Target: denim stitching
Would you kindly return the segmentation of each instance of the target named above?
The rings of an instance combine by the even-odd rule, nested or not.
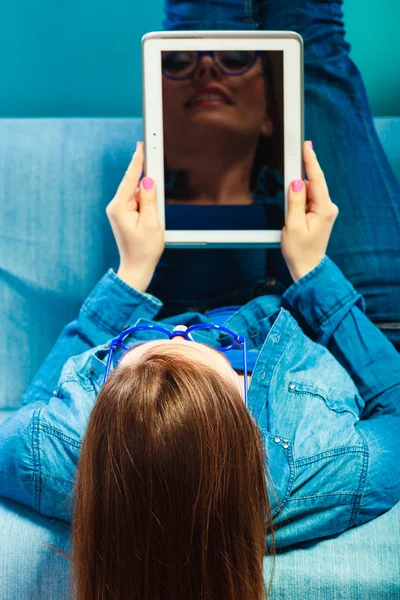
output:
[[[328,409],[337,414],[348,413],[354,417],[358,416],[351,410],[347,408],[335,409],[329,401],[327,395],[322,395],[322,393],[314,392],[306,390],[298,390],[289,388],[289,392],[294,394],[303,395],[307,395],[320,398],[324,403]],[[297,385],[310,385],[308,384],[304,384],[293,382]],[[317,387],[312,389],[318,389]]]
[[[244,0],[244,9],[245,21],[248,22],[253,22],[253,17],[252,0]]]
[[[74,484],[74,481],[51,475],[47,473],[43,473],[42,476],[45,477],[58,481],[72,485]]]
[[[297,497],[289,499],[289,503],[293,502],[297,502],[310,499],[315,499],[329,497],[341,496],[348,497],[346,496],[352,497],[358,494],[355,492],[336,492],[334,493],[319,494],[304,496],[299,498]]]
[[[268,387],[267,397],[259,414],[257,418],[258,422],[262,418],[263,414],[266,409],[269,402],[269,398],[271,391],[271,385],[279,366],[281,361],[283,361],[284,357],[287,353],[287,351],[294,337],[296,330],[293,328],[284,346],[280,350],[280,356],[272,370],[269,380],[269,389]],[[259,365],[264,365],[262,361],[262,357],[263,351],[269,340],[272,331],[278,322],[278,317],[269,331],[267,336],[257,358],[253,372],[253,374],[259,369]],[[280,325],[282,333],[285,333],[286,326],[285,328],[281,323]],[[262,385],[258,382],[259,385],[267,386],[268,381],[264,381]],[[284,313],[282,312],[277,316],[281,317]]]
[[[64,378],[60,376],[59,384],[57,390],[57,397],[63,400],[63,396],[59,396],[58,394],[63,386],[69,383],[79,386],[79,388],[83,388],[88,391],[92,391],[92,387],[89,379],[89,384],[87,383],[88,377],[86,376],[82,376],[78,374],[76,376],[72,376],[69,372]]]
[[[112,327],[110,327],[109,323],[105,321],[95,312],[90,308],[83,306],[81,309],[82,313],[95,324],[101,324],[106,330],[111,332],[113,331]],[[130,309],[130,315],[136,308],[137,310],[138,306],[135,306]],[[150,306],[150,308],[155,308],[152,306]]]
[[[40,450],[39,433],[39,422],[40,414],[43,408],[39,408],[33,413],[32,424],[32,430],[31,441],[32,453],[34,468],[34,479],[35,495],[34,506],[36,511],[40,513],[41,493],[42,492],[41,485],[42,482],[41,477]]]
[[[82,306],[81,310],[84,316],[85,316],[95,325],[99,327],[105,331],[106,332],[111,334],[112,335],[114,334],[114,330],[110,324],[99,317],[96,313],[92,312],[93,311]]]
[[[121,288],[127,291],[132,295],[133,295],[138,299],[140,303],[144,302],[148,303],[153,307],[159,307],[159,302],[155,298],[151,298],[146,292],[143,293],[138,291],[130,286],[121,279],[119,277],[111,268],[109,273],[113,281]]]
[[[289,479],[286,491],[281,504],[277,506],[272,516],[275,517],[281,509],[282,511],[284,507],[288,502],[291,494],[293,490],[293,485],[296,477],[296,466],[293,455],[293,448],[292,443],[287,450],[289,467],[290,471]]]
[[[81,442],[64,434],[60,430],[56,428],[43,423],[41,422],[40,427],[44,433],[46,433],[63,441],[64,441],[74,447],[80,449],[81,447]]]
[[[313,328],[319,327],[328,321],[330,317],[336,313],[351,300],[356,297],[355,291],[350,291],[348,295],[344,297],[341,301],[333,306],[329,312],[324,313],[310,325]]]
[[[326,254],[325,256],[315,268],[307,274],[292,284],[289,289],[293,292],[299,288],[299,287],[304,285],[308,280],[313,278],[322,270],[326,263],[330,260]]]
[[[353,526],[359,511],[366,480],[369,458],[368,447],[366,439],[363,433],[356,427],[355,429],[363,441],[364,445],[364,457],[361,476],[358,490],[357,494],[358,494],[353,506],[353,509],[349,521],[347,529]]]
[[[313,464],[326,458],[333,458],[341,455],[350,454],[365,454],[365,448],[361,446],[352,446],[354,447],[333,449],[322,453],[320,453],[311,457],[298,459],[295,463],[296,467],[301,467]]]

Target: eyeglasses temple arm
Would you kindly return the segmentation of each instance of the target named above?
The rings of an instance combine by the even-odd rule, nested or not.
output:
[[[240,341],[242,345],[243,353],[243,361],[244,383],[244,400],[246,408],[248,408],[248,388],[247,367],[247,360],[246,343],[246,339],[242,336],[241,335]]]
[[[113,355],[118,344],[116,344],[112,342],[109,349],[105,372],[103,382],[103,386],[109,374]]]

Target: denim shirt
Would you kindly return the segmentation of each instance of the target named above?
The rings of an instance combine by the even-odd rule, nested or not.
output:
[[[249,347],[260,349],[248,394],[249,408],[260,428],[265,448],[265,458],[271,481],[269,492],[275,523],[277,548],[340,533],[369,520],[391,508],[400,498],[400,451],[399,432],[400,356],[392,345],[365,315],[365,302],[327,255],[314,270],[287,289],[283,296],[263,296],[253,299],[230,318],[226,325],[247,338]],[[103,380],[108,341],[129,325],[153,322],[163,304],[152,295],[138,292],[127,285],[110,269],[83,304],[77,319],[65,328],[22,400],[23,406],[0,425],[0,495],[30,507],[44,515],[71,522],[74,502],[74,479],[81,445],[92,409]],[[210,321],[206,316],[192,312],[162,320],[169,326]]]

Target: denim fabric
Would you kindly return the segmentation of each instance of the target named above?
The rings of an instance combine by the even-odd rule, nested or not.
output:
[[[193,30],[205,29],[218,30],[229,30],[233,29],[248,30],[252,30],[257,29],[259,24],[256,17],[257,4],[255,0],[208,0],[199,2],[195,0],[167,0],[164,2],[165,10],[165,18],[163,22],[163,26],[164,30],[180,30],[184,29]]]
[[[367,521],[390,509],[400,498],[400,446],[399,429],[400,356],[380,331],[365,317],[365,302],[331,260],[326,256],[313,271],[292,285],[282,296],[260,296],[241,308],[226,321],[226,326],[246,336],[250,347],[260,350],[248,394],[249,409],[260,427],[273,487],[270,491],[278,547],[289,547],[302,542],[336,534]],[[23,399],[24,406],[0,426],[0,487],[2,496],[32,508],[43,515],[71,521],[74,500],[73,483],[81,445],[91,411],[103,381],[109,338],[114,337],[128,324],[152,323],[161,309],[161,302],[149,294],[141,294],[123,282],[110,269],[82,306],[78,319],[67,326]],[[179,322],[187,325],[207,321],[207,316],[187,313],[164,321],[172,326]],[[214,342],[215,330],[204,332],[204,342]],[[295,316],[310,333],[305,334]]]
[[[14,409],[20,406],[21,397],[66,323],[72,320],[86,297],[108,267],[118,267],[118,253],[104,209],[113,196],[122,178],[137,139],[142,139],[142,121],[138,119],[13,119],[0,121],[0,330],[3,336],[0,348],[0,408]],[[380,135],[393,165],[400,171],[400,118],[376,120]],[[232,264],[239,277],[247,273],[245,269],[241,272],[235,258],[227,251],[220,251],[227,261],[222,270],[213,275],[214,261],[201,263],[204,271],[199,291],[199,300],[207,306],[207,298],[202,296],[204,290]],[[261,279],[255,285],[249,280],[250,296],[268,292],[283,294],[285,287],[264,280],[253,262],[249,267],[249,276]],[[186,269],[193,267],[189,261]]]
[[[20,406],[21,397],[63,328],[77,313],[83,301],[108,267],[118,265],[118,251],[104,210],[115,193],[129,163],[137,140],[143,139],[142,119],[0,119],[0,328],[2,339],[0,350],[0,408],[15,408]]]
[[[329,255],[366,300],[367,314],[375,323],[400,323],[400,187],[385,155],[375,130],[364,86],[359,72],[349,56],[350,46],[345,40],[341,0],[254,0],[199,2],[195,0],[167,0],[164,28],[168,30],[239,29],[290,30],[300,33],[304,40],[305,80],[305,137],[312,140],[326,176],[332,198],[340,210],[328,248]],[[203,310],[208,307],[248,301],[252,296],[255,281],[272,275],[288,287],[291,280],[279,250],[256,250],[243,251],[225,250],[170,250],[166,252],[150,291],[164,299],[164,313],[181,311],[190,306]],[[387,325],[384,334],[400,348],[400,327]],[[189,274],[184,279],[186,286],[182,287],[181,271]]]
[[[400,546],[400,502],[392,510],[364,525],[348,531],[337,537],[280,554],[276,559],[272,590],[268,600],[400,600],[400,567],[397,550]],[[56,552],[54,547],[70,554],[70,528],[65,522],[47,519],[27,508],[6,500],[0,500],[0,546],[1,600],[74,600],[67,594],[70,572],[68,560]],[[271,571],[271,561],[266,557],[264,561],[265,580],[269,582]]]

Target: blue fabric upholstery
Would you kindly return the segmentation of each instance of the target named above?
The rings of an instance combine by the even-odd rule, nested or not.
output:
[[[104,209],[113,196],[128,165],[137,140],[142,138],[142,121],[138,119],[0,119],[0,305],[2,343],[0,347],[0,409],[14,409],[18,407],[23,393],[64,325],[75,317],[82,302],[97,281],[110,266],[117,266],[116,249]],[[388,156],[400,176],[400,118],[376,119],[376,124]]]
[[[399,558],[400,536],[400,503],[392,510],[371,522],[356,529],[350,530],[340,536],[303,549],[293,550],[277,557],[276,568],[270,600],[400,600],[400,571]],[[46,519],[26,508],[4,501],[0,501],[0,560],[1,600],[68,600],[69,566],[68,560],[44,544],[48,544],[70,553],[69,530],[64,522]],[[270,576],[271,562],[266,558],[264,571],[267,583]]]
[[[107,268],[118,264],[111,232],[104,210],[117,188],[130,159],[137,140],[142,138],[142,122],[138,119],[2,119],[0,123],[0,310],[1,319],[0,378],[0,422],[20,405],[21,396],[66,322],[74,318],[83,300]],[[272,596],[273,600],[369,600],[381,599],[400,600],[400,503],[389,512],[364,526],[349,531],[336,538],[278,556]],[[23,507],[2,500],[0,504],[0,600],[68,599],[68,562],[43,544],[49,544],[69,552],[69,531],[65,524],[45,519]],[[375,123],[389,159],[400,179],[400,118],[379,118]]]

